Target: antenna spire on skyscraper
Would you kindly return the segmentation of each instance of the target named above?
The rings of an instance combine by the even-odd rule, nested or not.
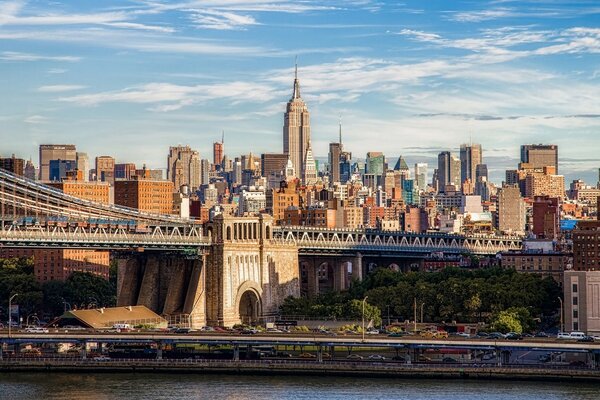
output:
[[[295,72],[294,85],[294,89],[292,99],[296,99],[300,98],[300,93],[298,77],[298,72],[297,55],[295,58]]]
[[[342,144],[342,124],[341,115],[340,113],[339,120],[339,143]]]

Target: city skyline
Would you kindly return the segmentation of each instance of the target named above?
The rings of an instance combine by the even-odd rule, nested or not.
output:
[[[449,150],[458,156],[458,146],[471,140],[483,145],[483,161],[489,165],[491,181],[500,182],[505,170],[517,167],[520,144],[539,143],[556,144],[566,182],[580,177],[590,184],[597,182],[597,158],[600,99],[598,59],[600,32],[594,19],[600,11],[592,2],[539,1],[432,4],[359,1],[350,2],[216,1],[160,4],[156,2],[102,2],[102,6],[70,5],[40,2],[9,1],[0,6],[0,67],[8,78],[2,101],[0,136],[5,137],[2,156],[13,154],[36,161],[37,145],[48,143],[72,143],[91,156],[112,155],[119,162],[147,163],[150,168],[164,168],[169,146],[188,145],[200,152],[200,157],[211,159],[212,146],[225,129],[227,156],[280,151],[282,118],[293,83],[295,54],[299,56],[299,74],[303,96],[311,111],[312,148],[318,159],[326,159],[329,143],[337,140],[339,116],[343,118],[344,146],[355,158],[365,158],[367,151],[383,151],[391,164],[401,154],[411,165],[421,161],[433,166],[440,151]],[[138,153],[130,150],[144,144]]]

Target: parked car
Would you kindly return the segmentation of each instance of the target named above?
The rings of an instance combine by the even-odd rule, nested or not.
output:
[[[392,357],[392,359],[393,361],[406,362],[406,358],[402,356],[396,356]]]
[[[351,354],[346,357],[346,358],[350,360],[363,360],[363,356],[356,354]]]
[[[314,354],[305,352],[298,355],[300,356],[298,357],[303,358],[314,358],[318,357]]]
[[[542,331],[538,332],[535,335],[536,338],[548,338],[549,336],[548,334]]]
[[[490,339],[495,340],[500,339],[504,339],[505,337],[505,335],[499,332],[492,332],[494,333],[490,333],[487,338]]]
[[[387,358],[381,355],[375,354],[371,354],[373,355],[369,355],[368,358],[369,360],[378,361],[383,361]]]
[[[49,333],[49,331],[47,328],[37,327],[27,327],[25,330],[26,333],[32,333],[36,334]]]
[[[505,338],[509,340],[522,340],[523,338],[521,334],[514,332],[510,332],[506,334]]]
[[[444,357],[442,360],[443,363],[456,363],[459,362],[455,359],[451,357]]]
[[[576,340],[579,342],[593,342],[595,341],[594,337],[590,336],[585,336]]]

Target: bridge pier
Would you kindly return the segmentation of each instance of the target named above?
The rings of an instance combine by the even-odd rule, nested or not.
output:
[[[361,281],[363,280],[363,273],[362,258],[362,254],[358,252],[352,264],[352,277],[354,280]]]
[[[315,257],[311,257],[307,263],[308,265],[306,270],[308,283],[307,286],[307,294],[309,298],[315,297],[319,295],[319,278],[315,261]]]

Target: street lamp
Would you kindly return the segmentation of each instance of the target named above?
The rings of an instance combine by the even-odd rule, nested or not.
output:
[[[365,306],[366,300],[369,298],[366,295],[362,301],[362,340],[364,343],[365,339]]]
[[[420,320],[421,324],[423,323],[424,309],[425,302],[424,301],[421,305],[420,310],[420,316],[421,316]]]
[[[12,301],[18,294],[16,293],[10,297],[9,300],[9,318],[8,324],[9,326],[8,335],[9,339],[11,337],[12,319],[12,314],[11,309]]]
[[[558,297],[558,299],[560,303],[560,331],[562,332],[564,331],[563,322],[563,301],[561,297]]]

